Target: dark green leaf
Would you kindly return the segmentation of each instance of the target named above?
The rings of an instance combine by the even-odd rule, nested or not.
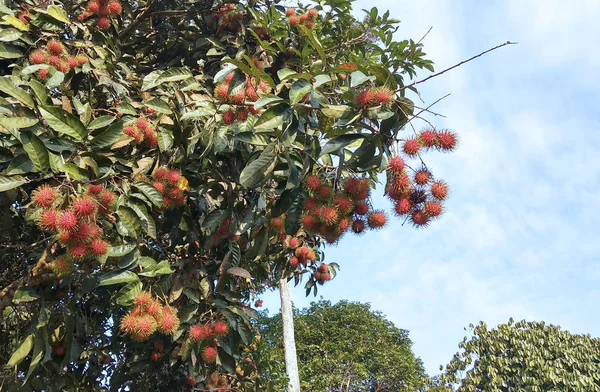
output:
[[[248,163],[246,167],[242,171],[240,175],[240,184],[245,187],[249,188],[254,186],[265,179],[274,169],[277,161],[277,155],[274,151],[274,146],[272,143],[262,152],[258,158]]]
[[[49,126],[57,132],[61,134],[65,134],[74,138],[77,140],[82,141],[87,137],[87,129],[78,118],[60,108],[59,107],[48,107],[40,107],[39,109],[42,116],[48,123]]]

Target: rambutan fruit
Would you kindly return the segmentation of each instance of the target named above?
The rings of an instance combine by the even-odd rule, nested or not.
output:
[[[431,202],[426,202],[424,206],[424,210],[427,214],[428,216],[433,218],[437,217],[441,214],[443,210],[441,204],[437,202],[433,201]]]
[[[395,156],[390,159],[388,163],[388,169],[392,174],[396,174],[402,172],[404,169],[405,165],[404,161],[401,157],[397,156]]]
[[[387,221],[386,215],[382,212],[377,211],[370,214],[369,215],[367,221],[368,224],[371,229],[378,229],[384,227]]]
[[[443,131],[437,133],[437,137],[439,149],[445,151],[451,151],[456,147],[457,143],[457,139],[456,134],[449,131]]]
[[[129,313],[122,318],[119,325],[119,329],[124,333],[129,335],[133,333],[135,331],[137,322],[137,316],[131,313]]]
[[[78,62],[77,62],[76,58],[73,57],[69,57],[67,60],[67,61],[69,68],[73,69],[77,67],[78,66]]]
[[[196,383],[196,381],[194,377],[188,377],[185,381],[186,385],[190,386],[194,386]]]
[[[169,172],[167,168],[162,167],[157,169],[156,170],[153,175],[153,178],[159,181],[165,181],[167,178],[168,172]]]
[[[366,90],[361,92],[356,96],[355,102],[357,106],[358,107],[362,109],[368,108],[368,107],[372,106],[373,102],[373,98],[374,98],[372,93],[370,90]]]
[[[321,212],[320,217],[321,221],[327,225],[331,226],[336,224],[338,222],[339,216],[338,212],[335,208],[331,207],[325,207]]]
[[[225,336],[228,334],[229,328],[227,324],[222,321],[218,321],[214,323],[213,328],[214,332],[216,336]]]
[[[389,185],[391,189],[398,193],[401,193],[407,190],[410,186],[410,180],[406,172],[401,172],[392,178]]]
[[[295,256],[300,260],[306,260],[310,252],[310,248],[307,247],[307,246],[303,246],[298,248],[295,250]]]
[[[144,133],[144,140],[149,147],[154,148],[158,146],[158,136],[157,132],[153,129],[147,129]]]
[[[205,362],[213,362],[216,360],[217,354],[217,350],[213,347],[206,347],[202,353],[202,357]]]
[[[379,87],[374,89],[372,93],[372,100],[373,104],[378,105],[385,107],[389,107],[394,100],[394,93],[387,88],[383,87]]]
[[[400,216],[408,214],[412,208],[412,204],[409,199],[403,198],[402,198],[395,203],[395,205],[394,209],[397,215],[401,215]]]
[[[290,248],[294,249],[298,247],[300,243],[300,240],[298,238],[294,237],[292,237],[289,241],[288,245],[289,245]]]
[[[87,188],[87,192],[92,195],[97,195],[105,188],[101,185],[93,184],[88,184]]]
[[[368,204],[364,201],[359,201],[355,203],[354,208],[354,213],[356,213],[358,215],[365,215],[369,212],[369,208]]]
[[[332,192],[330,187],[326,185],[321,185],[316,191],[316,195],[323,200],[329,199],[331,196],[331,192]]]
[[[403,145],[403,149],[404,153],[411,157],[416,156],[419,152],[420,148],[420,144],[418,140],[416,139],[409,139],[405,141]]]
[[[167,335],[171,335],[178,330],[180,325],[180,321],[176,314],[164,309],[168,309],[165,306],[162,311],[162,316],[159,321],[158,326],[158,330],[162,333]]]
[[[161,354],[159,352],[155,351],[151,353],[151,360],[155,362],[156,362],[160,361],[161,357]]]
[[[295,16],[290,16],[288,20],[291,27],[296,27],[300,24],[300,20],[297,16],[293,15]]]
[[[166,187],[164,183],[158,181],[154,181],[152,185],[157,189],[159,193],[164,194],[165,192]]]
[[[75,241],[75,236],[71,233],[67,231],[59,231],[58,235],[57,233],[57,238],[60,243],[64,246],[68,246],[74,243]]]
[[[348,230],[350,223],[348,219],[346,218],[344,218],[339,221],[338,226],[339,232],[342,233]]]
[[[302,15],[300,15],[298,19],[300,24],[305,24],[309,19],[308,15],[304,14]]]
[[[84,244],[75,244],[68,248],[68,253],[71,258],[75,260],[82,260],[86,258],[87,254],[87,246]]]
[[[47,44],[47,48],[48,52],[52,54],[57,56],[62,54],[65,50],[63,44],[58,41],[54,39],[51,39]]]
[[[363,179],[358,180],[357,186],[354,193],[352,195],[354,200],[356,201],[363,200],[368,198],[370,194],[370,187],[369,182],[368,180],[363,178]]]
[[[414,205],[418,204],[423,203],[427,200],[427,195],[425,191],[421,189],[412,189],[408,197],[412,204]]]
[[[220,100],[221,101],[227,101],[229,97],[229,84],[225,83],[219,83],[215,88],[214,94],[216,98]]]
[[[419,185],[425,185],[429,182],[430,178],[430,173],[426,170],[423,169],[416,172],[414,178],[415,183]]]
[[[110,190],[104,189],[99,193],[98,198],[99,202],[105,207],[108,208],[113,207],[116,203],[116,194]]]
[[[105,6],[105,2],[99,2],[100,4],[100,8],[98,14],[98,15],[102,17],[107,17],[109,14],[110,16],[110,11],[106,5]]]
[[[246,87],[246,95],[247,99],[251,102],[255,102],[256,101],[260,98],[256,89],[254,86],[251,85]]]
[[[304,210],[307,211],[311,211],[317,207],[319,203],[318,202],[318,201],[313,198],[309,198],[305,200],[304,205]]]
[[[155,332],[157,328],[157,324],[153,317],[147,315],[143,315],[138,317],[136,321],[135,328],[131,336],[137,341],[145,341]]]
[[[145,291],[141,291],[134,299],[134,302],[135,306],[145,309],[152,301],[152,297],[150,293]]]
[[[66,74],[70,72],[70,68],[67,60],[61,59],[60,59],[58,64],[56,67],[59,71]]]
[[[354,208],[354,204],[352,200],[343,196],[340,196],[336,198],[336,206],[342,215],[346,215],[350,214],[353,210]]]
[[[236,117],[237,121],[241,122],[245,122],[248,118],[248,111],[246,108],[240,107],[236,112]]]
[[[43,64],[46,62],[47,54],[45,51],[37,49],[32,52],[29,56],[29,60],[31,64],[35,64],[35,65],[39,64]]]
[[[149,127],[149,123],[148,122],[145,118],[141,117],[137,119],[135,123],[135,126],[142,131],[144,131]]]
[[[293,256],[292,256],[289,261],[290,266],[293,268],[297,268],[297,267],[299,264],[299,259],[297,257]]]
[[[55,231],[57,227],[56,226],[58,219],[60,213],[56,210],[50,209],[42,212],[39,219],[38,224],[40,228],[44,231]]]
[[[64,211],[58,218],[57,222],[57,226],[60,230],[65,231],[72,232],[76,230],[79,224],[77,216],[74,212],[70,211]]]
[[[429,222],[429,217],[425,212],[421,210],[417,210],[416,212],[415,210],[411,216],[411,221],[415,227],[422,227],[426,226]]]
[[[74,271],[74,266],[73,261],[66,257],[59,257],[49,264],[51,269],[57,276],[62,277]]]
[[[109,248],[109,244],[105,241],[101,240],[97,239],[99,240],[95,240],[90,243],[89,248],[91,255],[95,257],[99,257],[103,256],[108,253]]]
[[[128,136],[134,138],[137,133],[138,135],[139,131],[133,126],[127,126],[123,128],[123,133]]]
[[[100,9],[100,6],[98,2],[93,0],[88,3],[87,10],[93,14],[98,14]]]
[[[97,27],[101,30],[107,30],[110,28],[111,24],[111,23],[110,19],[104,16],[97,19]],[[102,11],[103,7],[99,10]]]
[[[228,84],[232,81],[235,76],[235,70],[234,72],[230,72],[224,79],[223,82],[227,84]]]
[[[192,341],[197,342],[201,340],[204,335],[204,326],[202,325],[195,325],[190,328],[190,332],[189,333],[192,340]]]
[[[60,62],[60,57],[58,56],[52,55],[54,56],[49,56],[47,60],[49,65],[54,67],[57,68]]]
[[[110,14],[113,15],[120,15],[122,12],[122,7],[121,3],[117,0],[111,0],[108,4],[107,8],[108,8]]]
[[[49,72],[49,70],[47,69],[39,69],[36,74],[38,78],[39,79],[43,81],[44,79],[45,81]]]
[[[316,230],[318,223],[316,218],[312,215],[303,215],[301,219],[301,223],[303,227],[307,230],[312,232],[316,231]]]
[[[360,220],[354,220],[352,226],[352,231],[357,234],[361,234],[364,230],[365,229],[365,225],[364,221]]]
[[[58,192],[53,188],[47,185],[42,185],[44,186],[39,187],[33,192],[32,197],[32,201],[35,206],[42,208],[50,208],[58,198]]]
[[[99,228],[93,224],[84,223],[79,226],[77,230],[72,233],[72,241],[70,242],[77,243],[81,243],[79,244],[87,243],[96,238],[99,234]],[[96,235],[95,238],[91,236]]]
[[[437,181],[432,184],[431,189],[431,193],[433,197],[439,200],[443,200],[447,197],[448,193],[448,188],[446,183],[442,181]]]
[[[424,130],[419,134],[418,138],[420,142],[424,147],[431,148],[436,146],[438,142],[438,140],[437,133],[433,130]]]
[[[228,124],[226,125],[233,124],[235,121],[235,115],[233,111],[231,110],[229,110],[224,113],[223,114],[223,120],[224,124]]]
[[[285,13],[286,17],[290,17],[295,15],[296,13],[295,9],[291,8],[287,8],[289,9],[286,9]]]
[[[318,176],[314,175],[309,175],[311,176],[306,177],[305,182],[306,187],[308,190],[313,191],[313,192],[318,190],[322,184],[321,180]]]
[[[281,232],[283,230],[284,226],[284,220],[281,218],[272,218],[269,223],[270,227],[275,231],[277,232]]]
[[[307,16],[311,19],[315,19],[318,15],[318,11],[315,9],[309,9],[307,12]]]
[[[160,352],[162,352],[164,348],[164,345],[161,343],[156,343],[154,346],[154,350]]]
[[[90,197],[84,196],[75,200],[74,200],[72,204],[72,208],[76,215],[80,217],[86,217],[95,215],[97,206],[97,202]]]
[[[168,197],[172,199],[172,200],[180,198],[183,193],[184,192],[180,189],[176,187],[172,187],[168,192]]]
[[[308,29],[312,29],[314,27],[314,23],[313,21],[309,19],[304,22],[304,26]]]

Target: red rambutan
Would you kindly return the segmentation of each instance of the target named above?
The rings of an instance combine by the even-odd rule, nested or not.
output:
[[[62,54],[64,52],[64,48],[62,44],[58,41],[53,39],[48,42],[47,47],[48,52],[52,54],[57,56]]]
[[[382,212],[372,212],[368,217],[367,221],[370,228],[375,229],[382,228],[386,223],[387,219],[384,213]]]
[[[295,15],[296,13],[295,9],[291,8],[287,8],[289,9],[286,9],[285,13],[286,17],[290,17]]]
[[[300,24],[304,24],[309,20],[308,15],[304,14],[302,15],[300,15],[298,19]]]
[[[405,166],[404,160],[400,157],[396,156],[390,159],[388,163],[388,169],[391,173],[396,174],[402,172]]]
[[[214,323],[213,328],[215,335],[220,336],[225,336],[228,334],[229,328],[227,324],[222,321],[218,321]]]
[[[424,170],[420,170],[415,173],[414,180],[416,184],[421,185],[425,185],[429,182],[430,178],[430,174],[428,171]]]
[[[284,220],[281,218],[272,218],[270,221],[270,227],[274,230],[278,232],[280,232],[283,230],[284,224]]]
[[[111,24],[111,23],[110,19],[104,16],[97,19],[97,27],[102,30],[106,30],[110,28]],[[102,11],[103,8],[99,9]]]
[[[223,120],[224,124],[228,124],[226,125],[233,124],[235,121],[235,115],[233,111],[231,110],[229,110],[224,113],[223,114]]]
[[[318,197],[324,200],[329,199],[331,195],[331,189],[329,186],[325,185],[321,185],[317,190],[316,193]]]
[[[81,55],[77,55],[76,58],[78,65],[81,66],[85,65],[88,61],[88,59],[86,55],[80,54]]]
[[[213,347],[209,347],[205,348],[202,354],[202,357],[205,362],[214,362],[216,359],[217,354],[217,350]]]
[[[316,218],[312,215],[304,215],[301,219],[301,223],[303,227],[307,230],[312,232],[316,231],[317,225],[318,223]]]
[[[148,146],[154,148],[158,146],[158,136],[157,132],[153,129],[152,130],[151,128],[144,131],[144,139]]]
[[[50,209],[43,212],[40,217],[38,223],[40,228],[45,231],[55,231],[57,222],[60,213],[56,210]]]
[[[373,99],[372,97],[373,104],[377,105],[381,105],[384,107],[389,107],[394,100],[394,95],[392,91],[384,87],[380,87],[375,89],[372,93]]]
[[[299,246],[300,242],[297,237],[293,237],[289,240],[289,244],[288,244],[290,248],[294,249]]]
[[[304,22],[304,26],[308,29],[312,29],[314,27],[314,23],[313,21],[309,19]]]
[[[407,198],[403,198],[399,200],[395,203],[394,211],[395,209],[396,214],[401,215],[405,215],[409,213],[412,208],[412,203]]]
[[[155,362],[156,362],[160,361],[161,357],[161,354],[159,352],[155,351],[151,353],[151,360]]]
[[[57,234],[57,238],[60,243],[64,246],[68,246],[74,243],[75,241],[75,236],[71,233],[67,231],[61,231]]]
[[[342,215],[346,215],[350,214],[353,210],[354,209],[354,205],[353,201],[345,197],[341,196],[336,199],[336,205],[338,209]]]
[[[439,200],[443,200],[447,197],[448,193],[448,189],[447,184],[441,181],[437,181],[432,184],[431,189],[431,193],[433,197]]]
[[[354,208],[354,212],[358,215],[365,215],[368,213],[369,209],[369,207],[367,203],[363,201],[358,201],[357,203],[356,201]]]
[[[438,145],[440,149],[441,150],[448,151],[452,150],[456,147],[457,141],[456,134],[453,133],[449,131],[443,131],[437,133]]]
[[[429,148],[434,147],[437,145],[438,141],[437,135],[435,131],[431,130],[425,130],[420,133],[418,138],[421,144],[425,147]]]
[[[47,54],[45,51],[41,50],[37,49],[39,50],[34,50],[29,56],[29,60],[31,64],[43,64],[46,62]]]
[[[60,62],[60,57],[55,55],[48,57],[48,59],[47,60],[49,65],[54,67],[57,68]]]
[[[358,107],[362,109],[372,106],[373,102],[373,95],[371,91],[367,90],[360,92],[356,97],[355,102]]]
[[[87,255],[87,246],[84,244],[77,244],[68,248],[68,253],[71,258],[75,260],[83,260]]]
[[[67,61],[69,68],[73,69],[77,67],[78,66],[78,62],[77,62],[76,58],[73,57],[69,57],[67,60]]]
[[[429,222],[429,218],[427,214],[421,210],[416,210],[411,216],[411,220],[413,224],[414,225],[418,227],[422,227],[426,226]]]
[[[180,321],[178,317],[172,312],[167,310],[166,311],[167,307],[163,307],[162,313],[162,317],[161,317],[158,325],[158,329],[162,334],[170,335],[177,331],[180,325]]]
[[[226,83],[221,83],[215,87],[215,91],[214,93],[215,97],[221,101],[227,101],[229,97],[229,85]]]
[[[342,233],[349,229],[350,224],[349,220],[345,218],[344,218],[339,221],[338,226],[339,232]]]
[[[360,220],[354,220],[352,226],[352,230],[354,233],[359,234],[363,232],[365,228],[365,224],[364,221]]]
[[[294,15],[294,16],[289,17],[288,21],[289,21],[290,26],[295,27],[299,25],[300,21],[298,17]]]
[[[289,261],[289,263],[292,268],[296,268],[297,267],[299,263],[299,259],[297,257],[293,256],[292,256]]]
[[[137,341],[145,341],[155,332],[157,328],[157,324],[153,317],[147,315],[143,315],[138,317],[136,321],[135,328],[131,336]]]
[[[404,153],[411,157],[417,155],[420,149],[420,144],[418,140],[416,139],[409,139],[405,141],[403,145],[403,149]]]
[[[241,122],[245,122],[248,118],[248,111],[246,108],[240,107],[236,112],[236,117],[237,121]]]
[[[35,190],[32,195],[32,201],[35,206],[42,208],[49,208],[53,205],[56,200],[58,196],[58,192],[54,189],[47,185],[43,185]]]
[[[137,318],[134,314],[130,313],[129,313],[122,318],[119,325],[119,328],[123,333],[127,334],[131,334],[135,331],[137,322]]]
[[[91,254],[95,257],[99,257],[104,255],[108,252],[109,246],[109,245],[106,241],[100,240],[95,240],[90,243],[89,248]]]
[[[338,211],[334,208],[330,207],[326,207],[322,209],[320,216],[321,221],[327,225],[331,226],[336,224],[338,222],[339,216]]]
[[[71,211],[64,211],[59,217],[57,221],[57,227],[61,230],[65,231],[72,232],[76,230],[79,224],[78,219],[75,213]]]
[[[149,292],[143,291],[142,291],[134,298],[134,302],[135,306],[145,309],[151,302],[153,300],[151,295]]]
[[[113,207],[116,203],[116,194],[110,190],[104,189],[99,193],[98,198],[99,201],[106,211],[107,210]]]
[[[95,200],[90,197],[85,197],[74,200],[72,204],[73,211],[80,217],[85,217],[95,215],[97,206]]]
[[[70,67],[67,60],[61,59],[60,59],[58,64],[56,67],[60,72],[65,73],[65,74],[70,72]]]
[[[45,81],[49,72],[49,70],[47,69],[39,69],[36,74],[39,79],[43,81],[44,79]]]
[[[432,201],[433,202],[426,202],[424,207],[424,211],[426,212],[429,217],[438,217],[442,212],[442,207],[440,203]]]
[[[149,123],[148,122],[145,118],[141,117],[136,120],[135,125],[137,128],[143,131],[144,131],[149,127]]]
[[[167,168],[162,167],[157,169],[156,170],[153,175],[153,179],[154,178],[159,181],[165,181],[167,178],[168,172],[169,172]]]
[[[108,4],[107,8],[108,8],[110,14],[113,15],[118,15],[122,13],[122,7],[121,3],[117,0],[111,0]]]
[[[100,9],[100,6],[97,1],[91,0],[88,4],[87,10],[92,13],[94,14],[98,14]]]
[[[318,15],[318,11],[315,9],[309,9],[307,12],[308,17],[312,19],[315,19]]]
[[[314,175],[310,175],[312,176],[308,176],[305,180],[306,187],[311,191],[316,191],[322,185],[321,180],[318,176]]]
[[[313,198],[308,198],[304,203],[304,210],[307,211],[311,211],[317,207],[318,205],[318,201]]]
[[[104,189],[102,185],[90,184],[89,184],[87,188],[88,192],[93,195],[97,195]]]

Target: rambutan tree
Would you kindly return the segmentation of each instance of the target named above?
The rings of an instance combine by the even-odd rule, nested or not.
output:
[[[326,0],[313,5],[280,6],[268,3],[195,0],[66,0],[60,3],[37,0],[3,0],[0,6],[0,175],[0,273],[1,352],[8,369],[1,374],[3,385],[47,390],[99,388],[149,390],[213,389],[246,391],[262,382],[245,350],[257,338],[250,321],[257,315],[251,306],[257,294],[288,280],[305,281],[307,295],[335,276],[339,265],[322,263],[324,244],[336,244],[344,234],[383,228],[392,213],[420,228],[439,218],[449,189],[420,160],[427,150],[450,151],[457,145],[454,133],[429,126],[422,131],[406,126],[423,113],[404,95],[416,85],[410,82],[418,69],[433,70],[418,42],[392,38],[399,22],[373,8],[361,21],[352,16],[350,0]],[[382,172],[393,207],[372,204],[370,193]]]

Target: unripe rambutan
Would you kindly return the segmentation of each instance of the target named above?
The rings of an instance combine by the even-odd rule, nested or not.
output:
[[[32,195],[32,201],[35,206],[42,208],[49,208],[53,205],[56,200],[58,196],[58,192],[54,189],[47,185],[43,185],[35,190]]]
[[[133,333],[134,332],[136,328],[137,318],[134,314],[130,313],[129,313],[122,318],[120,324],[119,323],[119,328],[123,333],[128,334],[128,335]]]
[[[216,336],[225,336],[228,334],[229,328],[227,324],[222,321],[218,321],[214,323],[213,328],[214,332]]]
[[[369,207],[367,203],[363,201],[359,201],[355,203],[354,209],[354,213],[355,213],[358,215],[366,215],[369,211]]]
[[[221,83],[216,86],[215,89],[214,93],[215,97],[221,101],[227,101],[229,97],[229,85],[226,83]]]
[[[51,270],[60,277],[64,276],[74,271],[74,266],[73,261],[65,257],[59,257],[53,261],[50,265]]]
[[[59,217],[57,221],[57,227],[61,230],[71,232],[75,231],[77,228],[79,223],[77,217],[75,213],[71,211],[64,211]]]
[[[248,111],[246,108],[240,107],[236,112],[236,117],[237,121],[241,122],[245,122],[248,118]]]
[[[426,226],[429,222],[429,218],[427,214],[423,211],[421,210],[416,210],[411,216],[411,220],[413,224],[417,227],[422,227]]]
[[[441,204],[437,202],[426,202],[424,208],[425,211],[429,217],[437,217],[441,214],[443,209],[442,208]]]
[[[352,226],[352,231],[357,234],[361,234],[364,230],[365,229],[365,225],[364,221],[360,220],[354,220]]]
[[[49,72],[49,70],[47,69],[39,69],[36,74],[38,78],[39,79],[43,81],[44,79],[45,81]]]
[[[306,177],[305,182],[306,188],[310,190],[311,191],[317,191],[320,187],[322,183],[320,178],[318,176],[314,175],[309,175],[311,176]]]
[[[327,225],[331,226],[336,224],[338,222],[339,216],[338,212],[335,208],[329,207],[325,207],[321,212],[320,217],[321,221]]]
[[[64,52],[64,48],[62,44],[58,41],[53,39],[48,42],[47,47],[48,52],[52,54],[57,56],[62,54]]]
[[[122,7],[121,3],[117,0],[111,0],[108,4],[107,8],[108,8],[110,14],[113,15],[118,15],[122,13]]]
[[[89,193],[93,195],[97,195],[104,189],[102,185],[90,184],[89,183],[87,189]]]
[[[396,174],[402,172],[405,166],[404,160],[400,157],[396,156],[390,159],[388,163],[388,169],[392,174]]]
[[[412,204],[409,199],[403,198],[399,200],[395,203],[394,211],[395,209],[396,214],[401,215],[405,215],[409,213],[412,208]]]
[[[102,240],[95,240],[90,243],[89,249],[91,254],[95,257],[99,257],[104,255],[108,252],[109,248],[109,244],[106,242]]]
[[[367,220],[368,224],[371,229],[378,229],[383,227],[386,223],[387,219],[384,213],[382,212],[374,212],[369,215]]]
[[[448,189],[447,184],[441,181],[437,181],[432,184],[431,189],[431,193],[433,197],[439,200],[443,200],[447,197],[448,193]]]
[[[377,105],[381,105],[384,107],[389,107],[394,100],[394,93],[390,90],[384,87],[380,87],[375,89],[372,93],[373,99],[373,104]]]
[[[441,150],[448,151],[453,150],[456,146],[457,143],[456,134],[453,133],[449,131],[443,131],[437,133],[438,145],[440,149]]]
[[[156,330],[157,324],[153,317],[148,315],[144,315],[137,318],[136,322],[135,329],[132,334],[132,337],[137,341],[144,341],[148,339]]]
[[[167,177],[168,171],[168,169],[162,167],[157,169],[156,170],[153,175],[153,179],[154,178],[159,181],[165,181]]]
[[[68,253],[71,258],[75,260],[84,260],[87,255],[87,246],[84,244],[76,244],[68,248]]]
[[[293,256],[292,256],[289,261],[290,266],[293,268],[297,268],[297,267],[299,264],[299,259],[297,257]]]
[[[307,15],[309,18],[314,19],[318,16],[318,11],[315,9],[310,9],[309,11],[308,9]]]
[[[31,64],[35,64],[35,65],[39,64],[43,64],[46,62],[47,54],[45,51],[41,50],[37,49],[39,50],[34,50],[29,56],[29,60]]]
[[[362,109],[372,106],[373,102],[373,95],[371,91],[367,90],[360,92],[356,97],[355,102],[357,106],[358,107]]]
[[[435,131],[431,130],[425,130],[420,133],[418,138],[419,138],[420,143],[425,147],[429,148],[434,147],[437,145],[438,141],[437,134]]]
[[[57,68],[60,62],[60,57],[54,55],[49,57],[48,58],[47,60],[49,65],[54,67]]]
[[[209,347],[205,348],[202,354],[202,357],[205,362],[214,362],[216,359],[217,354],[217,350],[213,347]]]
[[[142,291],[135,297],[134,302],[135,306],[145,309],[152,301],[153,300],[150,293],[145,291]]]
[[[286,17],[290,17],[295,15],[296,13],[295,9],[291,8],[287,8],[289,9],[286,9],[285,13]]]
[[[94,14],[98,14],[100,9],[100,6],[97,1],[91,0],[88,4],[87,10],[92,13]]]
[[[83,55],[84,54],[80,54],[76,56],[76,60],[79,66],[81,66],[85,65],[88,61],[88,60],[87,56]]]
[[[77,60],[73,57],[69,57],[67,60],[68,66],[72,69],[76,68],[78,65],[78,64]]]
[[[235,115],[233,111],[231,110],[229,110],[224,113],[223,114],[223,120],[224,124],[230,125],[228,124],[233,124],[235,120]]]
[[[105,17],[99,17],[97,21],[97,27],[102,30],[106,30],[110,28],[111,24],[111,22],[109,18]]]
[[[424,170],[420,170],[415,173],[415,175],[414,180],[416,184],[421,185],[425,185],[429,182],[430,178],[430,175],[428,171]]]
[[[60,213],[56,210],[51,209],[43,212],[40,217],[38,223],[40,228],[45,231],[55,231],[57,222]]]
[[[95,200],[90,197],[85,197],[74,200],[72,204],[73,211],[80,217],[85,217],[95,215],[97,206]]]
[[[412,157],[417,155],[420,149],[420,144],[418,140],[416,139],[409,139],[404,142],[403,146],[403,150],[405,154]]]
[[[158,326],[158,330],[162,333],[167,335],[171,335],[177,331],[180,325],[180,321],[176,314],[166,309],[169,309],[165,306],[162,311],[162,316],[160,319]]]

